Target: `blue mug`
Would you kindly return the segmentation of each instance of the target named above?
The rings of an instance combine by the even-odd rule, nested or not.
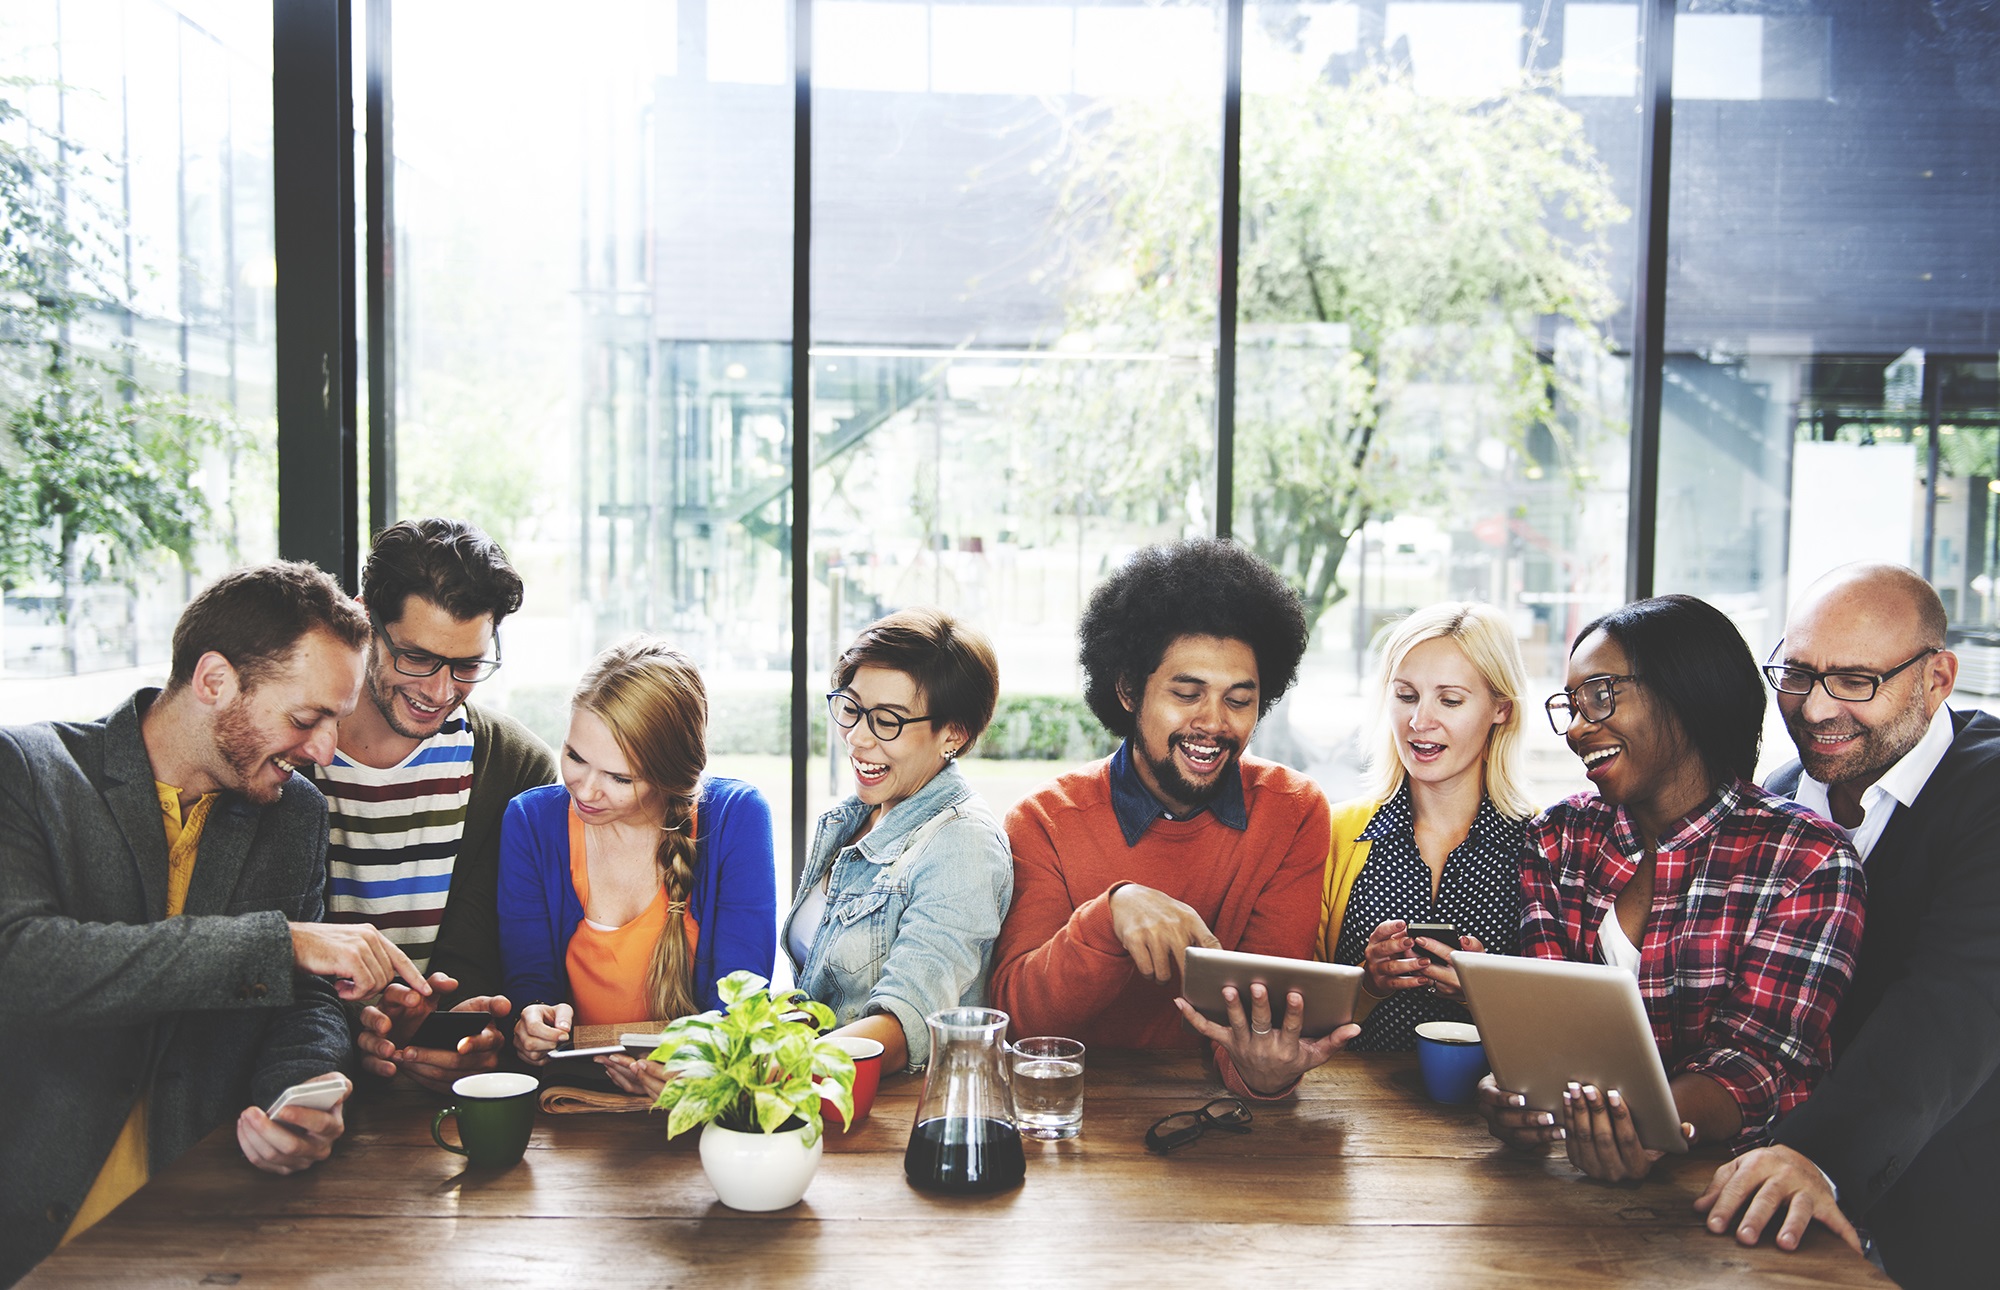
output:
[[[1415,1029],[1420,1067],[1426,1090],[1433,1100],[1443,1104],[1462,1105],[1473,1102],[1478,1081],[1489,1069],[1477,1027],[1463,1022],[1433,1021],[1419,1024]]]

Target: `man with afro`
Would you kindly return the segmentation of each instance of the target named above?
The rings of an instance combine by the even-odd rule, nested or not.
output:
[[[1229,999],[1229,1027],[1207,1021],[1177,995],[1181,963],[1190,944],[1309,959],[1319,916],[1319,883],[1330,840],[1329,807],[1317,785],[1297,772],[1243,753],[1258,721],[1293,683],[1310,633],[1298,598],[1268,565],[1230,541],[1195,539],[1141,549],[1094,594],[1079,629],[1087,700],[1096,716],[1124,742],[1110,758],[1064,775],[1019,803],[1006,820],[1015,863],[1015,900],[997,943],[991,994],[1019,1034],[1058,1034],[1113,1048],[1163,1049],[1213,1043],[1220,1072],[1232,1090],[1258,1097],[1278,1097],[1359,1031],[1347,1026],[1316,1042],[1301,1039],[1302,999],[1271,1000],[1257,984],[1248,999]]]

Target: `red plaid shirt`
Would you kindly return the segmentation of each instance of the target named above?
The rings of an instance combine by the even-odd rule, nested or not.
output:
[[[1712,1078],[1736,1099],[1744,1126],[1736,1150],[1760,1143],[1776,1120],[1804,1100],[1831,1064],[1830,1022],[1853,973],[1863,929],[1864,885],[1861,866],[1844,834],[1791,801],[1737,779],[1666,831],[1658,841],[1653,902],[1643,935],[1639,987],[1670,1077],[1689,1070]],[[1644,844],[1629,813],[1585,793],[1560,802],[1530,824],[1523,873],[1523,956],[1600,963],[1599,928],[1644,855]]]

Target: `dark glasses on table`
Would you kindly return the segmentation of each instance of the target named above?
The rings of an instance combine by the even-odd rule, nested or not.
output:
[[[1220,1098],[1212,1101],[1198,1109],[1169,1115],[1154,1123],[1145,1134],[1145,1144],[1148,1150],[1163,1154],[1193,1143],[1211,1128],[1235,1134],[1247,1134],[1250,1130],[1252,1114],[1243,1102],[1235,1098]]]

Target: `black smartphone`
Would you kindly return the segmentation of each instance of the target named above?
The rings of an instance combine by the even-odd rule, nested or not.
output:
[[[1429,938],[1456,950],[1459,946],[1459,934],[1454,924],[1446,922],[1409,922],[1406,934],[1414,938]],[[1436,955],[1430,953],[1419,944],[1415,949],[1436,962],[1444,962]]]
[[[421,1024],[418,1031],[402,1046],[437,1050],[456,1051],[459,1041],[480,1034],[495,1019],[490,1012],[481,1011],[432,1012]]]

